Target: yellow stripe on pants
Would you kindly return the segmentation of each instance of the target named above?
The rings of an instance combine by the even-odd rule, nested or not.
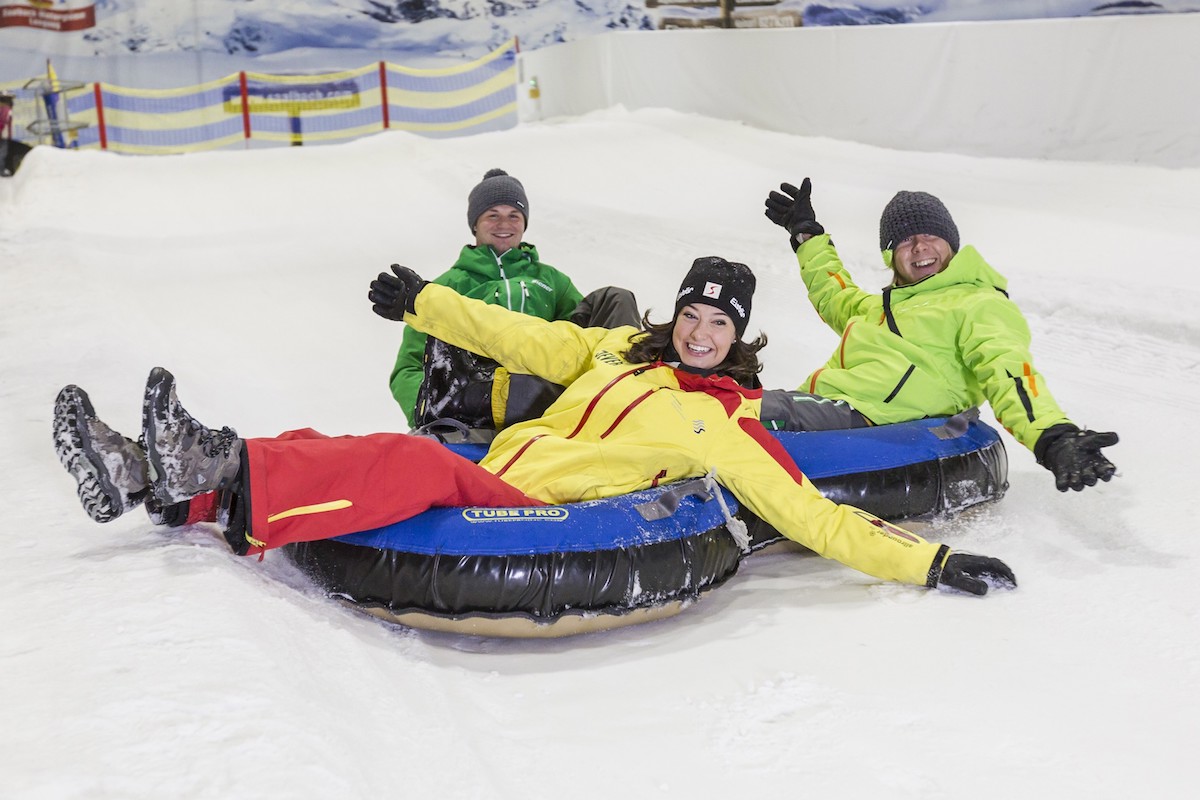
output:
[[[354,504],[350,501],[343,499],[316,504],[296,507],[277,513],[268,517],[267,522],[271,523],[292,517],[320,513],[348,508]]]

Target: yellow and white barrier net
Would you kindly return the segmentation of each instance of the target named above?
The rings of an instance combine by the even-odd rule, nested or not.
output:
[[[131,154],[167,154],[262,144],[299,144],[347,140],[393,128],[435,137],[459,136],[514,127],[517,123],[516,68],[517,41],[511,39],[495,51],[474,62],[445,68],[421,69],[380,62],[352,70],[310,75],[273,75],[246,71],[201,85],[162,90],[133,89],[97,82],[68,94],[66,101],[71,121],[87,123],[77,133],[77,147],[96,148]]]

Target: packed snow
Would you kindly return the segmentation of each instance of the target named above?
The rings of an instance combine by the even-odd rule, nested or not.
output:
[[[628,797],[1163,798],[1184,794],[1197,740],[1200,635],[1195,591],[1198,539],[1189,522],[1200,437],[1190,418],[1200,407],[1199,170],[916,154],[770,132],[668,110],[610,111],[474,137],[436,141],[396,132],[334,146],[144,158],[37,148],[14,178],[0,181],[0,410],[9,443],[0,453],[5,558],[0,559],[0,798]],[[921,529],[928,538],[1006,560],[1021,586],[977,598],[882,582],[791,549],[751,556],[735,577],[674,618],[562,640],[488,640],[393,627],[330,600],[275,551],[262,560],[233,557],[215,528],[155,529],[139,509],[102,527],[87,519],[51,446],[51,405],[63,384],[83,385],[106,422],[136,436],[144,378],[156,364],[176,373],[181,400],[200,420],[254,437],[308,425],[333,434],[405,429],[386,383],[403,327],[371,314],[366,284],[394,261],[435,277],[467,241],[466,194],[490,166],[520,177],[532,201],[527,239],[586,292],[605,284],[627,285],[662,320],[693,257],[714,254],[748,262],[759,276],[750,331],[767,331],[765,385],[792,388],[831,354],[838,340],[809,307],[785,234],[762,216],[762,198],[781,182],[813,177],[815,209],[862,286],[880,287],[887,279],[877,248],[878,213],[897,189],[925,189],[945,199],[964,237],[1006,276],[1033,329],[1035,358],[1057,399],[1080,425],[1120,432],[1115,480],[1081,493],[1058,494],[1052,476],[1007,434],[1011,487],[1002,502]]]

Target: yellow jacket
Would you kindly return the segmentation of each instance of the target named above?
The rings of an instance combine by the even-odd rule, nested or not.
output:
[[[622,357],[636,328],[584,329],[565,321],[549,322],[463,297],[446,287],[428,284],[416,298],[415,311],[403,321],[428,334],[498,361],[511,372],[533,374],[568,388],[541,418],[508,427],[497,436],[481,466],[535,498],[556,504],[614,496],[715,471],[718,480],[743,504],[784,535],[824,556],[880,578],[925,586],[938,546],[853,507],[838,505],[824,498],[759,421],[761,390],[747,390],[726,377],[703,377],[662,364],[631,364]]]

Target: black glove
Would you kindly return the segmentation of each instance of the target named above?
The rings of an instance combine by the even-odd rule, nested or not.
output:
[[[1072,426],[1061,425],[1053,427],[1044,432],[1035,449],[1041,451],[1040,463],[1054,473],[1057,489],[1064,492],[1070,489],[1081,492],[1086,486],[1094,486],[1099,480],[1110,481],[1117,467],[1100,452],[1101,448],[1115,445],[1120,440],[1116,432],[1097,432],[1089,430],[1080,430]],[[1042,440],[1047,440],[1044,446]]]
[[[944,545],[935,558],[927,585],[931,587],[945,587],[980,596],[986,595],[990,587],[1009,589],[1015,588],[1017,583],[1014,573],[1004,562],[995,558],[958,552],[950,552]],[[944,552],[949,552],[949,556],[944,556]]]
[[[802,234],[815,235],[826,232],[817,221],[811,203],[811,180],[806,177],[799,188],[787,183],[781,184],[780,188],[784,194],[772,190],[765,202],[765,215],[774,223],[786,229],[791,235],[794,247],[798,247],[799,243],[798,237]]]
[[[393,263],[390,267],[395,274],[381,273],[370,283],[369,299],[373,304],[372,310],[383,318],[395,321],[402,321],[405,313],[415,313],[415,304],[416,296],[428,282],[424,280],[412,269]]]

